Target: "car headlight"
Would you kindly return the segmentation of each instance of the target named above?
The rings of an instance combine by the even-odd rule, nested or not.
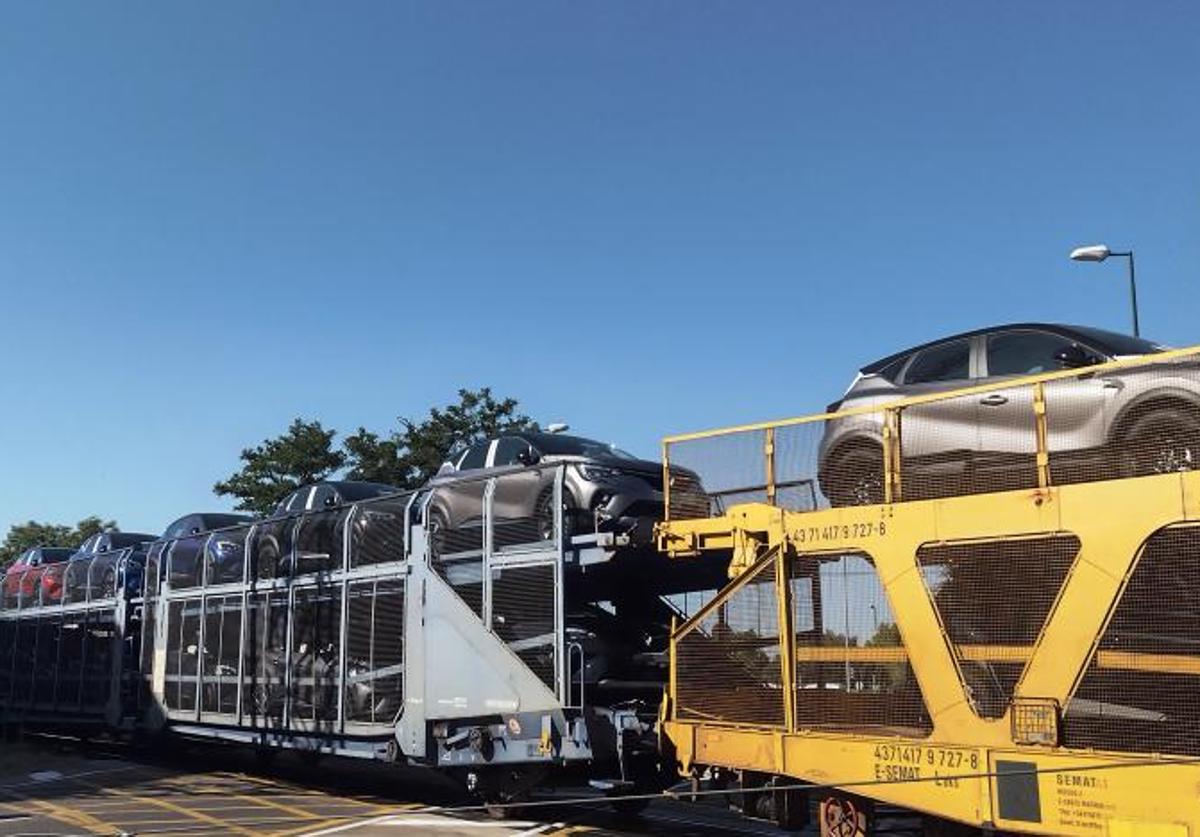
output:
[[[578,466],[581,473],[587,481],[596,482],[604,482],[622,476],[623,472],[618,469],[607,467],[588,464]]]

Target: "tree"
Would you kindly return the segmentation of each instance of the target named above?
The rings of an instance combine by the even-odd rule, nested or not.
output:
[[[361,427],[345,440],[344,446],[348,456],[349,478],[380,482],[407,489],[417,488],[435,474],[452,451],[482,439],[517,430],[538,430],[538,425],[527,416],[518,412],[518,402],[511,398],[496,400],[488,387],[475,391],[459,389],[459,403],[431,409],[427,418],[419,422],[401,417],[399,430],[384,438]]]
[[[0,566],[6,566],[27,549],[37,546],[66,547],[75,547],[91,536],[103,531],[116,531],[120,528],[114,520],[104,521],[96,516],[88,516],[73,527],[59,524],[41,523],[32,520],[22,524],[13,524],[0,547]]]
[[[296,417],[285,433],[276,438],[264,440],[260,445],[242,450],[240,458],[245,464],[239,471],[214,485],[216,495],[230,495],[238,498],[237,509],[267,515],[281,499],[299,486],[325,479],[345,465],[346,455],[332,446],[336,430],[326,430],[319,421],[308,422]]]

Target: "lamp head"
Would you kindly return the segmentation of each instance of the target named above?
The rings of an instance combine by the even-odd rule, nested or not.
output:
[[[1107,259],[1111,253],[1110,249],[1105,245],[1093,245],[1076,248],[1070,254],[1070,258],[1075,261],[1094,262],[1101,262]]]

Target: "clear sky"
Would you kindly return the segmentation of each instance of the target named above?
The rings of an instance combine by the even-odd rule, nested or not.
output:
[[[1067,251],[1094,240],[1137,249],[1143,333],[1176,345],[1200,343],[1200,13],[1193,3],[454,3],[408,3],[7,3],[0,14],[0,529],[29,518],[70,523],[92,512],[153,533],[179,513],[229,507],[209,489],[236,467],[239,448],[280,432],[294,416],[318,419],[346,433],[361,424],[380,431],[453,399],[457,388],[485,386],[519,399],[529,414],[652,456],[662,434],[815,411],[839,395],[859,365],[916,341],[995,322],[1041,319],[1129,328],[1124,264],[1070,264]]]

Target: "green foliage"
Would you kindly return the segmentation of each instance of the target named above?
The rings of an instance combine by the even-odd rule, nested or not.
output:
[[[297,417],[284,434],[241,452],[240,459],[245,463],[241,470],[213,486],[217,495],[230,495],[238,498],[237,509],[267,515],[281,499],[299,486],[327,478],[345,465],[346,455],[332,446],[336,431],[325,429],[319,421],[306,422]]]
[[[118,525],[114,520],[105,521],[95,516],[88,516],[73,527],[59,524],[41,523],[34,521],[12,525],[0,547],[0,566],[6,566],[18,557],[27,549],[37,546],[64,547],[75,547],[91,536],[103,531],[118,531]]]
[[[213,487],[216,494],[236,497],[238,509],[264,515],[270,513],[279,500],[301,485],[327,479],[346,468],[346,479],[379,482],[407,489],[419,487],[436,473],[450,452],[474,441],[517,429],[538,429],[535,422],[518,412],[516,399],[496,400],[488,387],[476,391],[460,390],[458,403],[431,409],[427,418],[421,421],[399,418],[400,428],[383,437],[362,427],[345,439],[341,450],[334,446],[335,430],[326,430],[320,422],[295,419],[284,434],[241,452],[242,468]]]
[[[516,430],[536,430],[538,426],[528,416],[518,413],[518,401],[508,398],[498,401],[486,387],[476,391],[459,389],[459,403],[431,409],[427,418],[419,422],[400,417],[400,429],[383,438],[361,427],[344,441],[350,467],[347,478],[380,482],[408,489],[419,487],[436,473],[450,452],[481,439]]]

